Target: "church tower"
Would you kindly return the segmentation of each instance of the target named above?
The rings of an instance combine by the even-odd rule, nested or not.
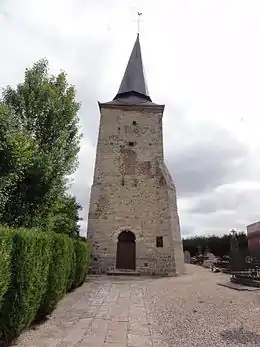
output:
[[[94,176],[91,192],[88,220],[88,232],[87,237],[91,245],[91,272],[96,273],[107,273],[117,271],[133,271],[140,274],[173,275],[184,273],[184,259],[177,208],[175,187],[170,174],[164,162],[162,124],[164,106],[153,103],[149,95],[145,79],[139,39],[138,34],[118,92],[112,101],[99,104],[101,114],[96,156]]]

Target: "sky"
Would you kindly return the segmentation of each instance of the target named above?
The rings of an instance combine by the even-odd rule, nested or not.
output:
[[[15,85],[23,80],[25,68],[42,58],[48,58],[51,72],[56,74],[62,70],[67,71],[68,81],[76,86],[77,98],[81,103],[80,123],[83,134],[79,159],[80,165],[74,176],[74,182],[71,190],[83,207],[81,227],[81,233],[85,235],[90,189],[92,182],[99,121],[98,101],[104,102],[112,99],[116,94],[135,40],[137,31],[137,11],[143,13],[140,25],[140,39],[145,70],[150,96],[155,103],[166,104],[163,121],[165,158],[176,186],[182,236],[189,237],[194,235],[223,234],[233,229],[243,232],[247,225],[260,219],[260,139],[259,135],[260,117],[260,0],[164,0],[160,2],[152,0],[61,0],[22,0],[0,0],[0,38],[1,42],[0,67],[0,87]]]

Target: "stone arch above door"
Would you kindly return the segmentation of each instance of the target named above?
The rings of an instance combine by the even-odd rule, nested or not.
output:
[[[136,240],[136,236],[135,235],[132,231],[128,230],[123,230],[125,231],[120,232],[118,236],[118,241],[133,242],[137,241]]]

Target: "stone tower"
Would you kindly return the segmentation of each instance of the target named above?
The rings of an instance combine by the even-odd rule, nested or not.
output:
[[[142,274],[169,275],[181,274],[184,270],[184,259],[177,208],[175,187],[170,174],[164,162],[162,126],[162,119],[164,106],[153,103],[149,95],[145,80],[139,39],[138,35],[117,95],[112,101],[99,104],[101,114],[93,182],[91,193],[88,220],[88,232],[87,237],[91,245],[91,268],[93,273],[106,273],[118,270],[135,271]]]

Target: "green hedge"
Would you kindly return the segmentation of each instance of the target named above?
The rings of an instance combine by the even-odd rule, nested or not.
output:
[[[1,291],[0,302],[0,346],[4,345],[12,340],[16,337],[37,318],[45,316],[52,312],[57,303],[68,290],[75,288],[82,283],[88,270],[89,250],[86,243],[79,241],[73,241],[66,235],[42,232],[38,230],[15,230],[5,229],[0,227],[0,253],[1,257],[0,264],[1,268],[0,277],[0,287]]]
[[[76,262],[76,257],[75,253],[74,244],[72,239],[69,239],[68,248],[69,260],[67,269],[68,273],[67,291],[70,291],[73,287],[74,282],[75,278]]]
[[[0,314],[0,342],[12,340],[16,336],[34,320],[41,301],[42,296],[46,289],[49,266],[51,251],[51,239],[47,234],[36,231],[20,230],[13,234],[12,260],[11,273],[11,282],[3,298]]]
[[[76,258],[76,263],[75,276],[74,285],[72,286],[76,287],[80,286],[84,281],[87,274],[85,269],[88,269],[89,265],[90,257],[90,253],[88,244],[86,242],[79,241],[75,242],[74,241],[74,246]]]
[[[11,279],[11,265],[12,255],[13,239],[13,235],[11,231],[9,230],[5,230],[4,228],[0,234],[0,311],[1,309],[1,305],[3,297],[7,290],[9,286]]]
[[[47,289],[43,297],[38,313],[38,318],[45,316],[52,312],[56,306],[58,302],[63,296],[67,291],[68,282],[69,278],[69,273],[68,269],[70,265],[70,261],[71,253],[70,246],[71,240],[66,235],[58,234],[53,234],[52,256],[49,269],[48,284]]]

